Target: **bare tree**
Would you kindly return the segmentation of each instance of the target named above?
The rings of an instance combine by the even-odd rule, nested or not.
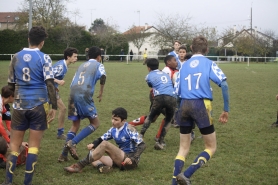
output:
[[[160,46],[162,48],[168,47],[172,47],[173,44],[175,40],[179,40],[183,43],[187,43],[190,39],[192,39],[194,31],[197,29],[194,25],[190,24],[191,17],[189,16],[182,16],[178,14],[174,15],[168,15],[160,14],[158,18],[158,22],[154,25],[157,30],[159,30],[159,31],[155,36],[153,40],[153,44],[156,45]]]
[[[63,23],[61,27],[59,28],[63,31],[61,31],[61,36],[60,38],[62,42],[66,44],[66,47],[70,47],[70,44],[76,42],[77,40],[81,38],[81,30],[84,28],[80,26],[77,26],[74,22],[73,24],[70,20],[66,19]]]
[[[33,16],[33,25],[41,25],[45,27],[46,28],[54,27],[61,23],[65,18],[64,13],[67,12],[66,5],[64,4],[70,0],[33,0],[33,7],[32,12]],[[19,10],[22,12],[28,13],[29,9],[29,5],[28,0],[24,0],[22,4],[22,8]]]

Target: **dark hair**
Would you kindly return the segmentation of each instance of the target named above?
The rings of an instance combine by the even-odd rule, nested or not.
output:
[[[7,85],[3,87],[2,86],[1,92],[1,96],[5,98],[9,98],[10,96],[14,97],[14,92],[10,89],[8,85]]]
[[[117,108],[112,111],[112,115],[115,117],[117,117],[121,118],[121,121],[125,119],[127,119],[127,112],[124,108],[120,107]]]
[[[89,59],[95,59],[99,56],[101,56],[101,52],[100,48],[96,47],[97,46],[92,46],[91,48],[90,46],[88,53]]]
[[[179,51],[180,50],[182,49],[187,50],[186,46],[183,45],[179,47]]]
[[[7,152],[7,147],[8,149],[7,144],[7,143],[5,139],[1,136],[0,137],[0,154],[5,155]]]
[[[175,57],[176,56],[171,55],[167,55],[164,59],[164,62],[167,67],[167,61],[168,61]]]
[[[28,34],[29,42],[31,46],[38,46],[41,42],[45,40],[46,37],[47,39],[48,34],[46,32],[45,28],[41,26],[36,26],[38,27],[32,27],[29,32]]]
[[[73,53],[77,54],[78,52],[79,51],[75,48],[69,47],[65,49],[64,52],[64,59],[67,60],[67,57],[71,57],[73,54]]]
[[[185,57],[185,60],[187,60],[191,58],[192,56],[192,54],[187,53]]]
[[[155,70],[158,69],[159,65],[159,61],[155,58],[150,58],[146,59],[147,68],[148,66],[151,70]]]
[[[207,52],[208,44],[207,40],[206,38],[202,36],[197,36],[199,37],[195,37],[192,42],[192,50],[193,54],[198,53],[205,54]]]
[[[172,43],[175,44],[176,42],[180,44],[182,43],[178,40],[176,40]]]

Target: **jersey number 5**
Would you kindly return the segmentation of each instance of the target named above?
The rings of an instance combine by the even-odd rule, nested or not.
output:
[[[203,73],[196,73],[192,75],[194,76],[192,77],[197,77],[196,82],[196,84],[195,89],[199,89],[199,86],[200,78],[202,74]],[[184,79],[188,81],[188,90],[192,90],[191,83],[192,83],[191,74],[190,74]]]
[[[81,72],[79,76],[80,81],[79,79],[78,81],[78,85],[82,85],[84,82],[84,76],[85,72]]]

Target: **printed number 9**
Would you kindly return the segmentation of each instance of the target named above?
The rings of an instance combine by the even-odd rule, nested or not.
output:
[[[166,76],[161,76],[161,80],[163,84],[164,82],[164,84],[168,82],[168,80]]]

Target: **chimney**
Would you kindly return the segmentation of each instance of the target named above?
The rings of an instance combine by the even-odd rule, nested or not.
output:
[[[236,25],[234,25],[233,34],[236,35]]]
[[[148,23],[145,23],[145,31],[148,27]]]

